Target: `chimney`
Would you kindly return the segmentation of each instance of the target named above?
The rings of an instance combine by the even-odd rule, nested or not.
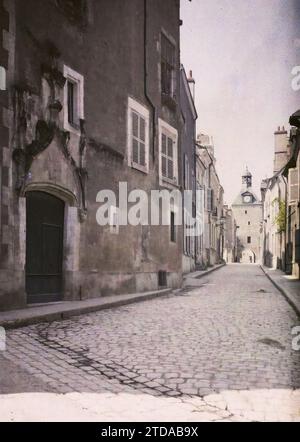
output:
[[[190,89],[193,99],[194,102],[195,100],[195,81],[192,75],[192,70],[189,71],[189,76],[187,80],[189,85]]]
[[[287,131],[283,125],[281,129],[279,125],[276,131],[274,133],[274,142],[275,140],[274,147],[274,174],[281,170],[286,164],[289,158],[288,155],[288,144],[289,142],[288,135]]]

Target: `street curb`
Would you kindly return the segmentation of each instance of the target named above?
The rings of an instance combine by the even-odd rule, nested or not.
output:
[[[290,297],[286,291],[266,272],[262,265],[260,265],[261,270],[262,270],[265,275],[272,283],[283,296],[285,299],[293,309],[299,318],[300,318],[300,310],[295,303]]]
[[[223,267],[226,266],[226,263],[223,263],[219,265],[205,271],[206,272],[195,277],[195,279],[199,279],[206,276],[211,273],[218,270]]]
[[[81,307],[77,307],[62,311],[47,313],[25,318],[17,318],[12,320],[8,320],[0,321],[0,325],[6,329],[13,329],[43,322],[50,322],[64,320],[72,317],[103,310],[127,305],[135,303],[154,299],[160,297],[167,296],[173,292],[173,288],[169,288],[143,295],[142,294],[135,297],[120,299],[116,301],[109,301],[103,304],[91,306]]]

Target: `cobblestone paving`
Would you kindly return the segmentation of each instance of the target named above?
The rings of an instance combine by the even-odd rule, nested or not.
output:
[[[200,397],[226,391],[296,389],[300,387],[300,354],[291,349],[291,328],[300,322],[290,306],[257,266],[229,265],[197,281],[198,287],[182,290],[168,297],[89,314],[58,322],[38,324],[7,332],[7,350],[4,355],[50,388],[60,393],[76,392],[146,394],[159,397]]]

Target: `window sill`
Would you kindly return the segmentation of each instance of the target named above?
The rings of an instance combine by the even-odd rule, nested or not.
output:
[[[81,135],[80,126],[78,125],[67,123],[64,125],[64,129],[69,132],[80,136]]]
[[[162,176],[160,176],[160,184],[163,186],[171,188],[177,188],[179,189],[180,187],[177,180],[172,180]]]
[[[145,173],[143,174],[148,174],[149,172],[149,170],[147,166],[142,166],[136,163],[132,162],[131,163],[131,168],[132,168],[139,171],[140,172]]]

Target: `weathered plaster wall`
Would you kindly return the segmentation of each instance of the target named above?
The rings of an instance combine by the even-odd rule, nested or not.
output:
[[[7,283],[1,287],[2,308],[25,305],[26,301],[24,277],[26,226],[25,200],[26,192],[40,189],[61,197],[66,202],[64,258],[64,299],[77,299],[119,293],[156,289],[158,284],[157,272],[164,269],[168,274],[168,285],[177,286],[181,283],[182,232],[178,226],[177,243],[171,243],[169,227],[120,227],[119,235],[111,235],[109,227],[100,227],[96,221],[96,212],[99,206],[95,198],[100,189],[117,190],[119,181],[128,181],[128,190],[139,188],[148,191],[159,188],[158,165],[158,117],[180,130],[179,106],[172,109],[162,103],[160,87],[160,33],[162,29],[175,41],[178,68],[176,97],[179,97],[179,1],[171,0],[147,2],[147,91],[156,109],[154,122],[154,148],[150,138],[150,164],[148,176],[127,166],[127,103],[129,95],[148,107],[151,115],[152,109],[145,95],[144,54],[144,2],[137,0],[108,2],[104,0],[86,0],[87,10],[83,20],[67,17],[60,1],[52,0],[26,0],[10,0],[9,4],[16,7],[16,43],[12,77],[9,85],[10,107],[14,117],[9,125],[12,133],[8,144],[8,130],[2,127],[1,141],[6,144],[6,151],[1,148],[9,163],[6,169],[2,165],[2,192],[10,177],[9,197],[12,205],[8,211],[2,203],[2,229],[8,222],[9,212],[14,226],[8,244],[2,243],[1,263]],[[63,101],[62,73],[64,64],[83,75],[85,83],[84,100],[85,124],[80,134],[68,137],[63,128],[63,110],[54,107]],[[44,141],[33,154],[31,148],[36,147],[37,134]],[[46,123],[41,131],[37,129],[38,120]],[[79,152],[83,143],[84,147],[81,158]],[[153,127],[151,123],[151,139],[153,135]]]

